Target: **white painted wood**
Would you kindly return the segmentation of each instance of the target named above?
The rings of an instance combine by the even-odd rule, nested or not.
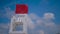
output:
[[[9,34],[27,34],[27,19],[28,15],[26,14],[16,14],[16,16],[14,16],[11,18],[11,22],[10,27]],[[23,24],[23,31],[15,31],[15,29],[14,29],[16,25],[17,23],[17,25],[22,23],[20,23],[22,20]],[[14,30],[14,31],[13,32],[13,30]]]

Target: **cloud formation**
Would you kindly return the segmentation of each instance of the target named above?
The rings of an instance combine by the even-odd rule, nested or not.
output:
[[[9,23],[3,24],[5,23],[0,23],[0,34],[8,34],[9,28]]]
[[[10,18],[15,15],[15,12],[8,7],[6,8],[5,9],[6,13],[6,17],[9,18]]]
[[[44,16],[45,19],[54,19],[54,14],[52,13],[45,13]]]
[[[43,17],[40,17],[33,13],[31,13],[32,14],[29,14],[30,19],[31,17],[31,21],[34,21],[30,23],[29,21],[28,25],[29,29],[28,30],[28,34],[57,34],[55,33],[59,30],[56,29],[58,29],[56,23],[55,25],[54,21],[51,21],[55,19],[53,18],[55,18],[53,13],[45,13]],[[9,24],[0,24],[0,34],[3,34],[7,33],[8,34],[6,31],[8,31],[9,27]],[[9,20],[13,15],[15,15],[14,11],[13,11],[9,8],[5,8],[6,14],[3,14],[7,17],[8,17]],[[27,17],[27,19],[28,19],[28,18]],[[3,33],[1,33],[1,32],[2,32]]]
[[[55,33],[57,30],[56,26],[57,27],[55,23],[53,23],[55,22],[51,20],[54,20],[54,14],[52,13],[46,13],[44,14],[44,18],[41,18],[33,13],[34,14],[29,15],[33,17],[31,17],[33,21],[34,19],[35,21],[33,22],[37,23],[33,26],[36,28],[33,28],[37,31],[40,31],[41,32],[42,29],[43,31],[42,30],[43,33],[38,33],[41,34],[47,34],[52,33],[50,34],[55,34]],[[37,18],[38,17],[40,18]],[[37,29],[39,30],[36,30]]]

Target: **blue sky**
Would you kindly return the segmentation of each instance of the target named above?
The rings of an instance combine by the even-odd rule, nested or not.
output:
[[[51,12],[55,14],[55,16],[56,20],[55,18],[56,24],[60,24],[60,13],[59,15],[60,11],[60,0],[0,0],[0,13],[4,14],[5,13],[7,12],[4,11],[4,7],[9,7],[13,10],[15,10],[15,5],[18,4],[27,4],[29,9],[29,13],[34,13],[38,15],[39,16],[43,16],[43,14],[47,12]],[[9,21],[5,18],[0,18],[1,19],[3,20],[0,20],[0,22],[4,22]],[[2,11],[3,9],[3,12]],[[5,19],[6,19],[6,20],[5,21]]]
[[[6,24],[4,23],[9,23],[10,21],[10,15],[12,15],[10,12],[14,12],[16,8],[16,4],[27,4],[28,6],[28,13],[29,11],[28,15],[29,14],[33,13],[42,18],[45,12],[46,13],[53,13],[55,16],[54,23],[52,24],[60,25],[60,0],[0,0],[0,25],[2,23]],[[50,31],[49,33],[52,31],[49,30],[49,28],[46,28],[43,26],[40,28],[43,29],[42,32],[44,30],[45,31],[48,30],[46,31]],[[39,27],[38,24],[35,28],[35,29],[32,30],[34,31],[39,30],[40,25]],[[8,10],[5,10],[8,6],[10,9]],[[6,14],[10,13],[9,15]],[[10,11],[8,12],[6,11]],[[1,26],[0,28],[1,30]],[[38,19],[38,18],[37,17],[37,19]],[[33,25],[33,27],[34,27],[34,26]],[[45,30],[44,29],[47,29]],[[52,30],[53,30],[53,29],[52,28]]]

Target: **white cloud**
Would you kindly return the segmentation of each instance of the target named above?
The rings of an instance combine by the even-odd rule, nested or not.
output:
[[[8,29],[9,25],[9,23],[6,24],[2,23],[1,25],[0,23],[0,27],[7,29]]]
[[[37,19],[36,22],[36,24],[40,26],[44,25],[43,20],[41,19]]]
[[[34,13],[29,14],[29,17],[31,18],[28,23],[28,26],[30,29],[33,30],[31,33],[33,33],[33,34],[35,33],[35,34],[37,34],[37,32],[35,32],[35,31],[39,31],[39,34],[44,34],[46,30],[48,30],[48,26],[50,29],[49,31],[46,32],[49,34],[49,32],[51,32],[51,31],[55,32],[56,30],[55,29],[57,28],[55,26],[57,25],[53,22],[48,21],[48,19],[51,19],[51,18],[54,19],[54,14],[53,13],[46,13],[44,14],[43,18],[41,18],[35,14]],[[10,8],[5,8],[6,11],[7,13],[4,15],[7,16],[10,19],[13,15],[15,15],[14,11],[11,10]],[[4,30],[8,29],[9,28],[9,24],[0,24],[0,28],[3,28],[3,29],[0,29],[0,32],[4,31],[3,33],[6,32]],[[39,30],[36,30],[36,28],[39,28],[39,27],[42,28],[42,30],[40,29]],[[34,22],[31,22],[32,20],[36,20]],[[34,24],[34,22],[37,24]],[[47,23],[47,21],[49,22]],[[31,20],[31,19],[33,19]],[[46,20],[47,19],[47,21]],[[40,26],[38,27],[38,26]],[[5,29],[3,30],[3,29]],[[34,30],[35,29],[35,31]],[[47,29],[45,30],[45,29]],[[27,18],[28,19],[28,18]],[[55,29],[54,28],[55,28]]]
[[[39,31],[40,34],[44,34],[44,31],[42,30]]]
[[[31,19],[35,20],[39,18],[36,14],[32,13],[29,15]]]
[[[9,23],[0,23],[0,34],[7,34],[8,32],[9,27]]]
[[[55,25],[55,23],[45,23],[45,26],[48,27],[54,27]]]
[[[6,17],[11,18],[14,14],[15,16],[15,12],[8,7],[9,8],[5,8],[6,14],[5,13]]]
[[[44,30],[44,32],[43,31],[39,31],[42,32],[42,34],[44,34],[45,31],[47,31],[47,33],[45,33],[46,34],[48,33],[49,34],[50,31],[52,33],[53,32],[55,32],[58,29],[56,28],[56,24],[52,20],[49,19],[54,19],[54,14],[53,13],[45,13],[44,16],[43,16],[44,18],[40,18],[38,16],[33,13],[30,16],[33,20],[35,20],[36,24],[34,25],[35,26],[35,28],[39,28],[38,26],[40,26],[40,28],[42,28]],[[46,28],[47,30],[45,30]],[[40,30],[40,29],[39,29]],[[49,30],[49,31],[48,30]]]
[[[35,27],[35,25],[33,23],[29,22],[28,21],[28,25],[29,29],[34,29]]]
[[[54,19],[54,14],[52,13],[45,13],[44,16],[45,19]]]

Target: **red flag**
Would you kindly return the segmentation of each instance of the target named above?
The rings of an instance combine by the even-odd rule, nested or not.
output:
[[[28,6],[24,4],[17,4],[16,7],[16,12],[14,13],[19,14],[27,14],[28,12]]]

